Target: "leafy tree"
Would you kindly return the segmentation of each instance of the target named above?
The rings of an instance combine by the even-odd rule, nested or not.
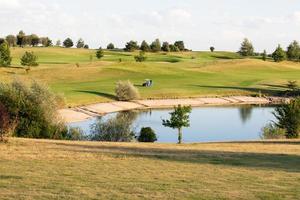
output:
[[[262,54],[262,60],[265,61],[267,60],[267,53],[265,49]]]
[[[8,35],[7,37],[6,35],[6,40],[9,46],[11,47],[16,46],[17,39],[16,36],[12,35]]]
[[[300,46],[298,42],[296,41],[292,41],[294,42],[290,44],[287,49],[287,58],[290,60],[295,61],[299,61],[300,59]]]
[[[83,48],[85,49],[89,49],[89,45],[85,44]]]
[[[180,51],[178,47],[172,44],[170,44],[169,47],[170,47],[170,51],[173,52],[179,52]]]
[[[82,38],[80,38],[77,42],[76,47],[79,48],[83,48],[85,44]]]
[[[274,113],[273,113],[278,122],[276,123],[277,127],[282,128],[286,130],[286,137],[289,138],[297,138],[299,137],[300,127],[300,98],[294,100],[293,101],[292,99],[290,103],[282,105],[276,108]]]
[[[211,52],[214,52],[215,48],[216,47],[211,46],[210,49]]]
[[[25,36],[26,36],[24,32],[22,30],[18,33],[17,38],[17,44],[18,46],[23,47],[25,44]]]
[[[100,58],[104,57],[104,52],[102,48],[100,47],[96,52],[96,56],[98,59],[102,59]]]
[[[159,39],[155,39],[157,40],[153,41],[151,45],[150,46],[150,47],[153,52],[157,52],[161,51],[161,44]]]
[[[177,47],[178,47],[178,48],[180,51],[184,51],[185,49],[185,45],[183,41],[177,41],[173,44]]]
[[[138,138],[137,138],[139,142],[145,142],[152,143],[158,140],[157,139],[155,132],[154,131],[154,130],[149,127],[143,127],[143,129],[142,127],[139,135]]]
[[[66,41],[63,42],[64,47],[69,48],[73,47],[74,43],[73,43],[72,39],[68,38],[64,40]]]
[[[148,58],[145,56],[145,52],[144,51],[140,51],[139,55],[138,55],[134,57],[137,63],[138,62],[143,62]]]
[[[30,41],[29,39],[30,42],[30,45],[35,46],[37,46],[39,44],[40,38],[35,34],[33,34],[28,37],[30,37]]]
[[[125,51],[132,52],[139,49],[138,43],[135,41],[132,40],[128,42],[125,46]]]
[[[251,42],[246,38],[245,38],[241,45],[240,52],[239,50],[240,55],[245,56],[253,56],[254,54],[254,48]]]
[[[28,66],[28,68],[29,68],[33,66],[38,66],[37,60],[37,56],[33,54],[35,53],[26,51],[24,55],[21,58],[21,65],[24,66]]]
[[[1,66],[5,67],[10,66],[12,58],[11,58],[10,54],[10,50],[9,46],[7,42],[2,42],[4,43],[0,44],[0,66]]]
[[[54,45],[52,44],[52,40],[50,38],[46,37],[41,37],[40,40],[40,44],[41,42],[42,46],[47,47]]]
[[[115,47],[113,43],[109,43],[107,46],[107,49],[111,50],[115,49]]]
[[[142,42],[140,47],[140,51],[141,50],[145,52],[149,52],[151,50],[149,45],[145,40],[143,41]]]
[[[278,45],[278,46],[274,52],[273,52],[272,56],[275,62],[280,62],[286,60],[286,52],[282,49],[280,45]]]
[[[169,52],[170,52],[170,46],[168,42],[163,42],[162,49],[161,47],[162,51]]]
[[[56,41],[56,46],[61,46],[61,41],[59,40]]]
[[[178,105],[178,107],[175,107],[173,112],[170,113],[171,117],[170,120],[163,120],[163,125],[174,129],[178,129],[178,143],[181,144],[182,142],[182,128],[184,127],[188,127],[190,126],[189,115],[191,112],[191,107],[189,106],[184,106]]]

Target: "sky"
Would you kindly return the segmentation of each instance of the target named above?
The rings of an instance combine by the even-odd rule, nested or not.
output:
[[[195,50],[208,50],[210,46],[214,46],[217,50],[224,50],[237,51],[243,38],[250,38],[257,52],[265,49],[271,53],[279,43],[285,47],[294,40],[300,40],[300,0],[294,0],[170,0],[54,0],[0,0],[0,38],[9,34],[16,34],[21,29],[27,34],[35,33],[41,36],[49,36],[54,42],[59,39],[63,41],[66,37],[70,37],[76,42],[80,37],[93,48],[104,47],[111,42],[118,47],[123,47],[127,41],[132,40],[140,42],[144,40],[150,42],[157,38],[163,41],[173,42],[177,40],[184,40],[187,48]]]

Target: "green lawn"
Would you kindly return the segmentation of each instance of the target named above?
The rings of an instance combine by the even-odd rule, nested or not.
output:
[[[270,96],[280,90],[286,90],[285,85],[288,80],[296,80],[300,81],[300,64],[291,62],[275,63],[271,61],[264,62],[258,59],[241,59],[238,54],[230,52],[217,52],[213,53],[207,52],[163,53],[147,53],[148,60],[143,63],[135,63],[134,57],[138,52],[130,53],[126,52],[106,51],[104,58],[99,61],[94,56],[95,50],[54,48],[11,48],[13,59],[13,67],[9,68],[0,68],[0,76],[2,80],[8,81],[17,78],[28,80],[38,80],[47,84],[56,92],[65,94],[69,106],[106,101],[110,101],[114,99],[114,89],[115,83],[119,80],[131,80],[138,87],[143,98],[166,98],[189,97],[207,96],[230,95],[248,95],[260,91]],[[20,67],[19,58],[26,51],[33,51],[38,55],[40,66],[32,69],[27,76],[24,69]],[[143,88],[140,86],[144,79],[153,79],[155,85],[151,88]],[[76,67],[77,62],[80,68]],[[120,58],[123,62],[118,62]],[[93,56],[92,60],[89,58]]]
[[[8,144],[0,144],[0,199],[14,200],[19,199],[128,199],[203,199],[207,200],[214,199],[262,199],[267,200],[292,199],[297,200],[300,195],[300,140],[290,141],[227,143],[195,144],[174,145],[170,144],[103,143],[97,142],[75,142],[21,139],[10,139]]]

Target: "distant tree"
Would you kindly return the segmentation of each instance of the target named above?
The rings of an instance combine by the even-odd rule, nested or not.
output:
[[[17,44],[18,46],[23,47],[25,44],[25,36],[26,36],[24,32],[22,30],[18,33],[17,38]]]
[[[254,48],[251,42],[246,38],[245,38],[241,45],[241,47],[239,53],[240,55],[245,56],[253,56],[254,54]]]
[[[115,47],[113,43],[109,43],[107,46],[107,49],[111,50],[115,49]]]
[[[265,49],[262,54],[262,60],[265,61],[267,60],[267,53]]]
[[[56,46],[61,46],[61,41],[59,40],[56,41]]]
[[[89,49],[89,45],[85,44],[83,48],[85,49]]]
[[[178,47],[172,44],[170,44],[169,47],[171,52],[179,52],[180,51]]]
[[[274,52],[273,52],[272,56],[275,62],[280,62],[286,60],[286,52],[282,49],[280,45],[278,45],[278,46]]]
[[[76,48],[83,48],[85,44],[82,38],[81,38],[77,41]]]
[[[145,52],[149,52],[150,51],[150,47],[146,41],[144,41],[146,40],[142,41],[140,49],[141,50]]]
[[[170,46],[168,42],[163,42],[161,50],[166,52],[170,52]]]
[[[145,52],[144,51],[140,51],[139,55],[138,55],[134,57],[137,63],[138,62],[143,62],[148,58],[145,56]]]
[[[73,47],[74,43],[73,43],[72,39],[68,38],[64,40],[66,41],[63,42],[64,47],[69,48]]]
[[[211,52],[214,52],[215,48],[216,47],[211,46],[210,49]]]
[[[152,143],[156,141],[157,141],[157,139],[156,135],[154,131],[151,127],[144,127],[142,128],[141,128],[139,136],[137,138],[139,142],[145,142]]]
[[[188,127],[190,126],[189,115],[191,112],[191,107],[189,106],[184,106],[178,105],[178,106],[173,109],[175,109],[174,112],[172,112],[170,113],[171,117],[169,120],[163,120],[163,125],[174,129],[178,129],[178,143],[181,144],[182,142],[182,128],[184,127]]]
[[[40,40],[38,36],[36,34],[32,34],[29,36],[30,40],[29,38],[30,44],[29,45],[33,46],[33,47],[38,45]]]
[[[48,40],[47,41],[46,47],[53,46],[53,44],[52,40],[47,37]]]
[[[287,51],[287,58],[290,60],[295,61],[299,61],[300,59],[300,46],[298,42],[296,41],[294,41],[288,46]]]
[[[102,59],[100,58],[104,57],[104,52],[102,48],[100,47],[96,52],[96,56],[98,59]]]
[[[21,58],[21,65],[23,66],[27,66],[30,70],[30,67],[34,66],[38,66],[37,60],[37,56],[32,52],[30,52],[26,51],[24,55]]]
[[[157,40],[153,41],[151,45],[150,46],[150,47],[153,52],[157,52],[161,51],[161,44],[159,39],[155,39]]]
[[[181,51],[184,51],[185,50],[185,46],[183,41],[177,41],[173,44],[177,47],[179,47],[177,48]]]
[[[0,43],[0,66],[1,66],[5,67],[10,66],[12,58],[11,59],[10,53],[10,49],[8,44],[5,40],[1,45]]]
[[[125,47],[125,51],[133,52],[134,51],[139,49],[138,43],[136,41],[132,41],[132,40],[128,42]]]
[[[11,47],[16,46],[17,39],[16,36],[12,35],[8,35],[7,37],[6,35],[6,40],[9,46]]]

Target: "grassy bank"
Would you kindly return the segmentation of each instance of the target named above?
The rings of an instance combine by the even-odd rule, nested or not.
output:
[[[1,199],[273,199],[297,199],[300,195],[300,141],[289,142],[285,141],[279,142],[193,144],[180,145],[154,144],[138,144],[132,143],[128,144],[87,142],[71,142],[39,140],[11,139],[8,144],[0,144],[0,193]]]
[[[9,68],[0,68],[0,74],[1,80],[8,81],[16,77],[27,80],[38,80],[47,83],[56,92],[64,94],[67,100],[68,105],[72,106],[97,102],[110,101],[115,98],[114,93],[115,83],[119,80],[131,80],[139,89],[143,98],[162,98],[185,97],[211,96],[222,95],[246,95],[260,92],[270,95],[274,94],[279,91],[286,89],[285,85],[288,80],[296,80],[300,81],[300,64],[292,62],[275,63],[271,61],[264,61],[257,59],[241,59],[238,54],[229,52],[217,52],[213,53],[207,52],[163,53],[147,53],[147,62],[141,63],[135,63],[134,57],[138,52],[133,53],[106,51],[103,59],[99,61],[94,57],[95,50],[77,49],[53,48],[12,48],[13,63],[13,67]],[[32,69],[28,75],[22,67],[20,69],[19,58],[26,51],[34,51],[39,58],[40,66]],[[144,88],[140,86],[146,78],[153,79],[155,85],[151,88]],[[92,61],[89,56],[93,56]],[[75,66],[78,62],[79,67]]]

